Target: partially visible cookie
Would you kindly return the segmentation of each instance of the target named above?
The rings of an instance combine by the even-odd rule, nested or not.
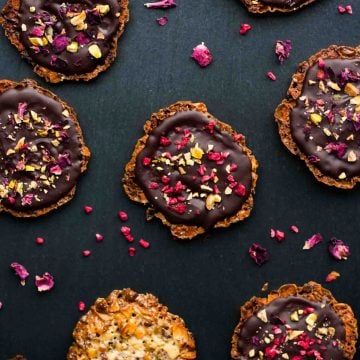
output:
[[[257,179],[257,162],[251,151],[246,146],[244,136],[236,133],[229,125],[223,123],[207,112],[206,104],[180,101],[153,114],[144,126],[145,135],[137,143],[130,161],[126,166],[123,182],[125,191],[132,200],[149,206],[154,215],[169,227],[175,237],[181,239],[190,239],[213,227],[226,227],[248,217],[253,207],[253,196]]]
[[[278,124],[280,135],[283,143],[293,154],[297,155],[304,161],[317,180],[325,184],[345,189],[353,188],[360,179],[360,47],[355,48],[344,46],[338,46],[334,45],[315,54],[308,60],[300,64],[297,73],[293,75],[287,98],[278,106],[275,112],[275,118]]]
[[[10,359],[7,360],[27,360],[24,356],[20,355],[16,355],[16,356]]]
[[[47,213],[70,201],[74,195],[78,178],[86,169],[91,153],[84,143],[82,132],[75,113],[73,109],[51,92],[40,87],[33,80],[25,80],[18,83],[7,80],[0,80],[0,212],[5,211],[17,217],[36,217]]]
[[[53,1],[39,0],[8,0],[1,13],[0,22],[4,28],[6,35],[24,58],[32,63],[35,72],[50,82],[55,83],[65,80],[90,80],[108,68],[114,60],[116,56],[118,40],[124,31],[125,25],[129,18],[128,0],[109,0],[65,1],[57,0]]]
[[[195,343],[192,335],[187,329],[183,320],[179,317],[168,312],[167,307],[159,303],[158,299],[150,294],[139,294],[130,289],[114,290],[106,299],[98,298],[87,314],[80,319],[73,332],[74,343],[70,348],[67,355],[67,360],[111,359],[134,360],[138,359],[151,360],[189,360],[196,359]]]
[[[283,12],[283,13],[296,11],[307,5],[318,0],[241,0],[242,2],[250,12],[255,13],[278,12]]]
[[[262,359],[293,359],[300,360],[311,359],[334,360],[353,359],[356,351],[356,343],[358,335],[357,326],[357,321],[350,306],[337,301],[330,292],[315,282],[310,282],[302,286],[287,284],[272,292],[266,298],[253,297],[240,308],[241,316],[239,324],[236,326],[232,340],[231,356],[233,360]]]

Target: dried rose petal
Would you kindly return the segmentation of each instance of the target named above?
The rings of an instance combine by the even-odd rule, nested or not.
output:
[[[249,249],[248,251],[250,256],[255,262],[257,265],[261,266],[269,260],[269,255],[267,249],[259,245],[254,243]]]
[[[162,8],[166,9],[167,8],[175,7],[177,6],[174,0],[161,0],[163,1],[159,1],[151,3],[145,3],[144,6],[148,8],[152,8],[157,9]]]
[[[295,225],[291,225],[290,228],[291,231],[295,233],[299,233],[299,230],[297,226]]]
[[[273,72],[269,71],[267,74],[267,76],[270,80],[275,81],[276,81],[276,76]]]
[[[71,41],[64,35],[58,35],[53,39],[52,46],[55,54],[58,54],[64,51]]]
[[[275,53],[280,63],[282,64],[285,59],[289,58],[291,49],[292,49],[292,44],[291,40],[287,40],[283,41],[282,40],[278,40],[275,45]]]
[[[241,24],[240,27],[240,31],[238,32],[242,35],[246,35],[246,33],[252,29],[251,25],[247,24],[243,23],[245,24]]]
[[[134,247],[130,247],[128,250],[130,258],[131,257],[135,256],[136,250]]]
[[[27,109],[27,105],[29,104],[25,103],[21,103],[21,101],[18,105],[18,114],[19,118],[23,118],[24,117],[24,113],[25,113]]]
[[[271,238],[275,238],[276,233],[275,229],[272,229],[271,227],[270,232],[270,236]]]
[[[80,46],[83,46],[89,43],[92,40],[83,32],[81,32],[77,34],[74,39]]]
[[[339,13],[345,13],[346,11],[345,7],[339,5],[338,8]]]
[[[277,241],[281,242],[285,240],[285,234],[284,232],[280,230],[276,230],[275,232],[275,236],[277,240]]]
[[[168,22],[168,18],[165,16],[163,17],[161,17],[156,19],[157,23],[161,26],[165,26]]]
[[[126,226],[122,226],[120,230],[121,233],[125,236],[130,235],[131,231],[131,228]]]
[[[81,312],[85,310],[86,306],[85,302],[81,301],[78,303],[78,310]]]
[[[336,272],[337,271],[333,271],[329,273],[326,278],[325,281],[327,283],[331,282],[335,280],[339,277],[340,277],[340,273]]]
[[[328,250],[333,257],[338,260],[347,260],[347,258],[351,255],[350,253],[349,246],[345,245],[343,241],[335,238],[332,238],[329,242]]]
[[[36,286],[38,291],[41,292],[50,291],[53,287],[55,283],[54,284],[54,279],[52,275],[50,273],[46,272],[42,275],[44,276],[40,276],[36,275],[35,280],[35,286]]]
[[[21,285],[25,285],[26,278],[30,275],[29,274],[26,268],[22,265],[16,262],[12,262],[14,263],[11,263],[10,268],[13,269],[16,274],[20,279]]]
[[[205,67],[209,65],[212,61],[213,58],[211,53],[208,47],[203,43],[197,45],[193,50],[192,56],[191,56],[201,67]]]
[[[305,243],[303,247],[303,250],[308,250],[312,248],[323,240],[323,238],[321,234],[319,233],[312,235],[307,241],[306,239]]]
[[[0,300],[0,311],[3,307],[3,304]]]
[[[353,14],[352,6],[351,5],[347,5],[345,8],[348,14]]]
[[[344,143],[339,142],[339,143],[330,142],[324,148],[327,153],[331,154],[335,154],[338,158],[342,158],[345,154],[347,149],[347,145]]]

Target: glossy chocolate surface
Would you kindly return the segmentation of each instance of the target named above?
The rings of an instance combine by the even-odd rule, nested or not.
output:
[[[81,146],[76,127],[68,112],[60,103],[30,87],[17,86],[0,94],[0,200],[6,207],[16,211],[29,212],[49,206],[56,203],[67,194],[75,185],[81,170],[82,161]]]
[[[317,63],[309,69],[304,83],[301,96],[291,114],[291,130],[293,138],[300,149],[317,168],[324,174],[339,180],[346,179],[360,175],[360,95],[360,59],[349,60],[333,59],[325,59],[324,64],[320,68]]]
[[[328,304],[310,301],[304,298],[295,296],[291,296],[286,298],[279,298],[271,302],[246,321],[241,329],[238,344],[238,349],[241,354],[237,359],[245,360],[250,358],[259,359],[261,351],[265,359],[295,359],[300,360],[313,359],[336,360],[344,359],[343,353],[338,344],[339,339],[342,343],[345,339],[345,331],[344,326],[341,320]]]
[[[105,0],[68,1],[22,0],[19,14],[21,41],[25,46],[31,60],[35,63],[57,72],[67,75],[82,74],[91,72],[99,65],[103,64],[111,49],[113,38],[119,27],[119,17],[120,6],[117,0]]]
[[[260,0],[260,2],[266,5],[277,7],[279,8],[292,9],[296,8],[308,2],[310,0]]]
[[[239,211],[250,194],[252,183],[252,169],[250,159],[243,151],[241,146],[235,141],[233,136],[221,130],[202,113],[194,111],[185,111],[178,113],[162,122],[149,136],[146,146],[137,158],[136,169],[137,179],[148,199],[158,211],[161,211],[170,222],[200,226],[207,228]]]

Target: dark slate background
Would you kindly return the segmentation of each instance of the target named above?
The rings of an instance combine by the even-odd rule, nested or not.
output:
[[[181,315],[196,337],[199,359],[216,360],[229,359],[230,340],[239,315],[239,306],[252,296],[261,294],[260,287],[268,280],[272,289],[288,282],[302,283],[313,280],[323,283],[326,275],[334,269],[342,274],[336,282],[328,285],[336,297],[352,305],[356,313],[360,316],[360,253],[359,224],[360,190],[341,191],[318,184],[302,162],[288,152],[280,141],[272,115],[275,108],[284,96],[297,64],[319,50],[332,44],[355,45],[359,43],[360,23],[360,7],[357,0],[347,0],[354,8],[353,16],[337,14],[338,0],[322,0],[292,15],[250,16],[238,0],[178,0],[178,7],[167,11],[145,9],[142,0],[130,0],[131,20],[119,44],[118,58],[110,69],[93,82],[50,85],[34,75],[29,64],[22,60],[2,33],[0,39],[0,77],[9,79],[33,78],[57,94],[77,111],[87,144],[93,153],[88,172],[81,178],[74,201],[54,213],[37,219],[21,220],[4,214],[0,215],[0,299],[4,305],[0,313],[0,360],[22,352],[30,360],[48,359],[57,360],[64,359],[71,340],[71,332],[80,315],[76,306],[81,299],[89,305],[98,297],[105,296],[114,289],[130,287],[138,291],[154,293],[173,313]],[[259,178],[253,214],[249,219],[230,228],[211,232],[208,237],[184,243],[174,241],[166,228],[157,221],[145,222],[145,209],[129,201],[122,191],[121,177],[136,140],[142,135],[142,125],[151,113],[178,100],[204,101],[211,113],[246,135],[250,146],[260,163]],[[335,235],[350,244],[352,255],[347,262],[336,262],[328,255],[325,242],[309,252],[302,251],[303,241],[316,232],[321,232],[326,240]],[[120,223],[116,213],[122,208],[129,213],[134,236],[147,238],[152,244],[149,250],[139,249],[134,259],[127,256],[128,245],[119,233]],[[207,69],[201,69],[189,57],[193,47],[203,41],[210,47],[215,60]],[[270,249],[271,261],[259,269],[248,256],[247,250],[254,241]],[[274,54],[274,44],[277,39],[292,39],[294,48],[290,59],[280,66]],[[51,272],[57,281],[51,293],[38,294],[33,283],[33,275]],[[32,275],[23,288],[8,266],[14,261],[24,264]],[[283,245],[268,237],[270,227],[286,230],[287,236]],[[250,23],[254,28],[244,37],[238,33],[240,23]],[[166,27],[157,26],[155,19],[166,14],[170,20]],[[86,204],[93,205],[94,213],[85,216],[82,208]],[[287,230],[293,223],[300,227],[300,235],[292,234]],[[94,236],[97,231],[105,236],[103,244],[96,244]],[[270,69],[278,75],[275,83],[265,77]],[[34,243],[37,236],[45,237],[46,243],[40,247]],[[93,250],[91,257],[82,258],[83,249]]]

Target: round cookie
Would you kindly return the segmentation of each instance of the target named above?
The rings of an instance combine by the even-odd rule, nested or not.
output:
[[[240,308],[241,316],[240,321],[233,334],[231,356],[233,360],[258,359],[294,359],[298,360],[313,359],[332,360],[353,359],[356,351],[357,331],[357,321],[349,305],[337,302],[330,292],[315,282],[310,282],[300,287],[293,284],[284,285],[277,290],[272,292],[265,298],[253,297]]]
[[[318,0],[241,0],[244,5],[246,6],[247,10],[253,13],[279,12],[283,12],[283,13],[296,11],[307,5],[308,5]]]
[[[90,151],[85,145],[81,130],[74,110],[52,93],[40,87],[33,80],[27,80],[17,83],[7,80],[0,80],[0,211],[5,211],[17,217],[36,217],[47,213],[70,201],[75,193],[76,183],[81,173],[85,171],[90,157]]]
[[[82,1],[70,0],[66,2],[58,0],[53,1],[41,0],[8,0],[0,17],[0,22],[4,28],[7,36],[16,47],[22,56],[32,63],[35,72],[50,82],[55,83],[65,80],[90,80],[109,67],[116,57],[118,39],[123,32],[129,17],[128,6],[128,0],[92,0]]]
[[[145,134],[137,143],[130,161],[126,167],[123,180],[125,192],[132,200],[149,206],[150,211],[166,225],[170,227],[172,234],[178,239],[190,239],[213,227],[226,227],[249,216],[253,206],[253,198],[257,177],[256,171],[258,164],[255,158],[245,144],[245,138],[236,132],[228,125],[221,122],[207,112],[205,104],[182,101],[154,113],[144,126]]]
[[[158,299],[150,294],[139,294],[129,288],[121,290],[115,290],[105,299],[100,297],[86,314],[78,322],[73,332],[74,343],[70,348],[67,355],[67,360],[110,359],[126,359],[130,360],[141,359],[153,360],[157,359],[176,360],[189,360],[196,359],[195,343],[192,335],[187,329],[183,320],[179,317],[168,312],[167,307],[159,303]]]
[[[353,188],[360,179],[360,47],[356,48],[334,45],[311,56],[309,60],[300,64],[297,73],[293,75],[292,82],[288,91],[288,98],[282,101],[275,111],[275,118],[278,124],[280,136],[285,146],[294,154],[299,156],[306,164],[319,182],[345,189]]]

